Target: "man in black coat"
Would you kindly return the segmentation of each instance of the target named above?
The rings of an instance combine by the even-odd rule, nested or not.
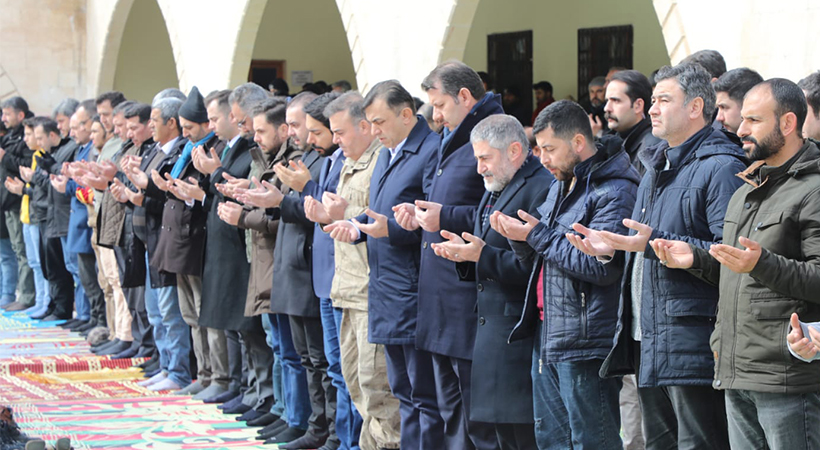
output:
[[[17,303],[13,298],[2,299],[3,309],[22,310],[34,304],[35,298],[34,274],[28,263],[20,218],[21,196],[13,194],[4,188],[0,188],[0,206],[12,248],[16,256],[17,264],[17,289],[19,296]],[[8,130],[7,134],[0,139],[0,177],[4,180],[8,177],[14,178],[19,176],[19,166],[30,166],[33,152],[28,148],[23,139],[24,130],[23,119],[33,117],[24,98],[14,96],[1,103],[2,113],[2,121]]]
[[[396,219],[403,228],[410,230],[423,228],[419,281],[419,310],[416,339],[418,349],[431,353],[439,409],[445,424],[445,442],[448,449],[496,448],[497,444],[495,430],[487,424],[468,420],[473,349],[477,324],[475,284],[459,278],[453,263],[435,255],[430,244],[443,242],[440,230],[445,229],[458,234],[473,231],[476,212],[484,191],[482,177],[478,174],[469,135],[474,126],[489,115],[503,113],[499,95],[485,92],[480,77],[470,67],[458,62],[449,62],[436,67],[421,84],[434,108],[434,117],[442,122],[445,128],[435,170],[426,192],[428,200],[396,205]]]
[[[476,213],[474,230],[460,235],[442,229],[441,234],[447,241],[432,245],[436,254],[456,263],[460,278],[475,282],[477,289],[478,326],[473,359],[483,362],[472,370],[472,394],[469,415],[471,420],[494,425],[498,449],[535,449],[532,404],[532,383],[527,369],[531,368],[533,336],[508,343],[506,338],[516,325],[526,297],[530,266],[517,257],[508,240],[491,227],[491,216],[497,211],[507,215],[516,215],[519,209],[538,216],[536,209],[543,203],[550,185],[551,177],[538,160],[530,154],[527,138],[523,128],[514,116],[492,115],[480,122],[470,134],[479,174],[483,177],[486,191]]]

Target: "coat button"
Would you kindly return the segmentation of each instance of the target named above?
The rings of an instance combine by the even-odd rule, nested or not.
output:
[[[485,325],[485,321],[486,322],[484,317],[479,317],[478,323],[482,326]]]
[[[479,283],[477,286],[477,288],[479,292],[483,292],[484,289],[483,284]]]
[[[441,176],[443,172],[443,170],[442,169],[438,169],[437,174],[437,176]]]
[[[751,204],[750,202],[746,202],[744,205],[745,209],[749,209],[751,208]]]
[[[428,245],[426,241],[424,242],[423,242],[422,246],[425,250],[426,249]]]
[[[717,387],[721,386],[721,380],[717,380],[715,383],[715,386],[719,386]]]
[[[171,209],[175,209],[175,205],[172,204],[171,207]]]

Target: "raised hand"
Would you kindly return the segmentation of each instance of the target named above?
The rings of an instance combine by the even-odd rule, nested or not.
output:
[[[219,156],[213,146],[210,150],[210,154],[206,154],[204,147],[200,145],[192,151],[192,161],[196,169],[203,174],[211,175],[217,169],[222,166]]]
[[[800,324],[798,314],[794,312],[790,318],[791,330],[787,336],[787,341],[790,348],[801,357],[807,360],[812,360],[816,355],[820,349],[817,343],[820,342],[820,333],[814,327],[808,327],[810,336],[804,336],[802,328]]]
[[[694,260],[694,256],[691,248],[688,243],[681,241],[677,241],[661,239],[650,240],[650,245],[658,258],[661,264],[671,268],[687,269],[692,267]]]
[[[333,221],[327,211],[324,204],[318,201],[311,196],[306,196],[304,200],[304,208],[306,217],[313,222],[321,224],[329,224]]]
[[[338,220],[324,227],[324,230],[329,233],[329,234],[332,239],[347,243],[353,243],[359,236],[356,225],[349,221],[343,220]]]
[[[469,233],[465,232],[460,236],[446,230],[441,230],[440,235],[448,241],[440,243],[433,243],[432,247],[436,255],[443,257],[454,262],[462,262],[466,261],[477,262],[486,243],[481,239]]]
[[[66,193],[66,187],[68,179],[65,175],[58,175],[50,174],[50,182],[53,188],[60,193]]]
[[[506,238],[515,241],[525,241],[532,229],[539,223],[540,220],[523,210],[518,210],[517,214],[521,220],[512,217],[497,211],[493,212],[490,217],[490,226],[497,232]]]
[[[291,160],[289,163],[289,167],[287,167],[281,162],[274,165],[274,171],[283,184],[298,192],[302,192],[307,182],[311,180],[311,174],[302,160]]]
[[[724,244],[713,244],[710,248],[709,253],[724,266],[737,273],[748,273],[752,271],[758,262],[762,252],[761,246],[757,242],[742,236],[738,238],[738,243],[742,245],[746,248],[743,250]]]
[[[623,223],[626,227],[637,231],[636,235],[622,235],[606,231],[600,231],[599,235],[604,242],[616,250],[621,250],[631,252],[641,252],[645,251],[648,242],[653,230],[650,226],[641,223],[630,219],[624,219]]]
[[[387,237],[389,234],[387,223],[387,216],[377,213],[369,208],[367,208],[364,213],[369,217],[373,219],[373,223],[359,223],[356,219],[352,219],[353,224],[358,228],[358,230],[374,238],[380,238]]]
[[[587,255],[595,257],[604,256],[614,256],[615,250],[601,238],[600,231],[591,229],[578,223],[574,223],[571,228],[580,234],[566,233],[566,237],[573,246]]]
[[[420,227],[426,231],[434,233],[440,231],[440,213],[443,206],[439,203],[420,200],[415,200],[415,217]]]
[[[394,217],[398,225],[404,229],[409,231],[413,231],[419,228],[420,226],[415,215],[415,205],[408,203],[404,203],[393,206]]]
[[[329,217],[333,220],[344,220],[345,210],[349,204],[346,199],[332,192],[324,192],[322,198],[322,202]]]
[[[241,205],[231,202],[221,202],[218,207],[218,214],[219,218],[230,225],[237,226],[243,209]]]

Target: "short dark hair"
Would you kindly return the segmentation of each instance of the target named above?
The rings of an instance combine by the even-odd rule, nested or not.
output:
[[[44,132],[47,134],[56,133],[54,134],[61,135],[57,122],[53,119],[45,116],[39,116],[34,118],[33,117],[34,124],[33,128],[42,127]]]
[[[304,111],[304,106],[306,105],[319,96],[312,92],[308,91],[304,91],[291,98],[290,102],[288,104],[287,108],[300,108]]]
[[[624,83],[627,87],[626,94],[632,104],[638,99],[642,99],[644,103],[644,113],[647,114],[651,106],[652,87],[647,77],[637,70],[623,70],[613,74],[611,81],[619,81]]]
[[[99,95],[95,100],[95,104],[98,105],[105,102],[105,101],[109,101],[112,107],[113,108],[126,101],[126,97],[124,96],[122,92],[116,91],[109,91]]]
[[[476,72],[482,81],[482,82],[486,84],[488,88],[492,88],[493,86],[493,82],[492,84],[490,76],[487,72],[483,71],[478,71]]]
[[[763,81],[763,78],[755,71],[745,67],[743,68],[737,68],[726,72],[713,82],[713,87],[716,92],[726,92],[731,99],[741,105],[745,94],[754,86]]]
[[[808,105],[810,105],[816,117],[820,118],[820,70],[811,74],[799,81],[798,86],[804,91]]]
[[[206,96],[204,100],[204,104],[206,108],[215,100],[217,101],[218,108],[221,112],[225,113],[229,113],[230,109],[229,98],[232,91],[228,89],[223,90],[217,90],[213,91]]]
[[[458,93],[462,88],[466,88],[471,94],[474,99],[481,100],[486,93],[481,79],[475,71],[464,63],[457,61],[449,61],[439,65],[426,76],[421,85],[422,89],[426,92],[435,87],[436,83],[440,83],[441,89],[444,93],[452,97],[457,100]]]
[[[372,87],[364,99],[363,109],[367,109],[372,103],[378,99],[383,100],[397,115],[405,108],[410,108],[415,115],[416,109],[414,98],[397,80],[386,80],[378,83]]]
[[[577,134],[582,134],[591,145],[595,141],[592,132],[587,113],[579,104],[569,100],[561,100],[551,104],[542,110],[537,116],[533,125],[533,136],[551,127],[554,135],[558,138],[567,141]]]
[[[537,83],[533,84],[532,88],[534,89],[532,90],[542,90],[551,94],[553,91],[553,87],[551,83],[547,81],[540,81]]]
[[[700,50],[688,56],[681,61],[680,64],[684,64],[695,63],[701,65],[707,72],[711,74],[712,78],[718,78],[726,72],[726,65],[725,60],[719,52],[714,50]]]
[[[783,78],[772,78],[759,83],[756,87],[768,86],[776,103],[775,115],[777,119],[790,112],[794,113],[797,119],[796,132],[799,136],[802,136],[802,127],[807,115],[807,105],[806,98],[802,90],[798,85],[791,81]]]
[[[260,115],[264,115],[267,122],[276,127],[286,123],[286,118],[287,101],[282,97],[274,97],[265,100],[255,105],[252,109],[250,116],[255,117]]]
[[[127,100],[120,103],[116,106],[113,109],[112,114],[115,116],[121,113],[123,113],[131,107],[137,104],[137,103],[138,102],[134,101]]]
[[[18,96],[14,96],[4,101],[0,104],[0,108],[4,109],[7,108],[11,108],[18,112],[22,112],[28,114],[30,110],[27,102],[23,98]]]
[[[98,123],[101,125],[103,125],[102,123],[100,115],[96,114],[91,118],[92,123]],[[103,130],[107,133],[107,131],[104,126],[103,126]]]
[[[675,79],[685,95],[685,104],[689,103],[696,98],[701,97],[704,103],[703,110],[703,117],[707,122],[711,122],[712,116],[715,110],[716,99],[715,92],[711,83],[711,75],[704,67],[699,64],[689,63],[681,63],[675,66],[663,66],[658,72],[655,77],[656,83],[660,82],[667,79]]]
[[[134,117],[138,117],[139,122],[142,124],[146,124],[150,120],[151,106],[147,104],[140,103],[136,103],[125,110],[124,115],[127,120]]]
[[[88,99],[80,102],[78,109],[80,108],[84,109],[87,113],[89,117],[93,117],[97,114],[96,103],[94,99]]]
[[[322,123],[326,128],[330,129],[329,119],[324,114],[325,107],[343,94],[336,92],[330,92],[319,95],[303,107],[303,111],[314,119]]]
[[[33,116],[23,120],[23,126],[29,128],[33,129],[37,127],[43,120],[48,119],[50,119],[48,117],[40,116]]]

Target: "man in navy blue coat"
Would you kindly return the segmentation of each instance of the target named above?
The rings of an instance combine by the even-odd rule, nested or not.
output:
[[[395,80],[377,83],[369,92],[364,102],[365,113],[374,133],[384,146],[371,178],[369,210],[352,221],[339,221],[325,229],[339,228],[339,232],[331,232],[331,236],[346,242],[367,242],[367,253],[370,270],[368,289],[368,333],[370,342],[384,345],[390,387],[395,397],[401,402],[401,449],[426,449],[439,447],[443,439],[444,425],[438,410],[435,387],[429,381],[433,376],[432,360],[428,352],[415,348],[418,307],[418,272],[420,257],[421,229],[407,230],[401,227],[393,216],[392,206],[404,203],[409,204],[424,198],[424,184],[435,160],[440,141],[439,136],[431,131],[426,122],[414,114],[415,107],[412,96]]]
[[[536,447],[533,424],[531,368],[533,336],[508,343],[507,338],[518,321],[524,306],[531,264],[515,255],[509,240],[491,227],[493,213],[516,214],[520,210],[535,214],[546,197],[552,178],[537,159],[530,154],[528,140],[522,126],[515,117],[507,115],[492,115],[478,124],[470,134],[478,169],[484,180],[486,191],[479,206],[472,233],[455,234],[445,230],[440,233],[449,241],[433,245],[436,254],[457,263],[460,278],[473,281],[478,292],[478,325],[473,359],[483,363],[472,370],[472,399],[469,412],[470,420],[491,423],[495,429],[498,449],[531,449]]]
[[[474,70],[459,62],[446,62],[435,68],[421,83],[434,109],[434,118],[444,123],[444,133],[426,200],[399,204],[395,212],[397,221],[407,230],[422,228],[422,236],[419,281],[419,311],[416,333],[416,347],[432,354],[439,410],[445,422],[446,447],[452,449],[495,448],[497,444],[494,428],[488,424],[468,421],[472,359],[477,324],[475,283],[459,279],[454,263],[436,256],[430,244],[444,241],[439,233],[442,228],[457,233],[473,231],[476,211],[484,193],[482,177],[478,174],[469,135],[475,125],[489,115],[503,113],[499,94],[486,93],[480,78]]]

